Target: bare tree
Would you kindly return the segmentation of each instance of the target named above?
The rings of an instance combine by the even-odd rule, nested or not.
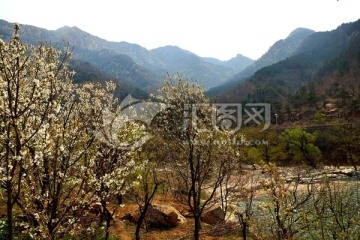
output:
[[[151,204],[154,198],[161,183],[157,176],[155,168],[151,170],[144,170],[139,180],[139,184],[134,186],[132,189],[132,195],[134,196],[137,203],[139,207],[139,217],[136,224],[135,238],[138,240],[140,239],[140,231],[142,226],[145,220],[146,231],[148,229],[146,219],[146,215]]]
[[[300,189],[300,174],[292,183],[287,183],[276,167],[270,165],[265,167],[270,179],[262,184],[267,191],[269,199],[265,200],[258,206],[259,212],[257,218],[253,218],[254,222],[253,226],[256,226],[254,233],[263,237],[272,238],[280,240],[287,239],[293,239],[302,236],[310,227],[312,223],[310,217],[311,209],[306,206],[310,204],[310,201],[314,194],[314,188],[311,181],[302,188],[304,189]]]
[[[328,179],[324,179],[320,186],[316,196],[313,202],[314,209],[313,213],[316,225],[310,236],[313,239],[360,239],[360,218],[359,214],[360,208],[360,190],[358,182],[332,181]]]
[[[241,185],[243,189],[240,193],[240,200],[243,201],[243,205],[244,205],[240,210],[238,214],[243,239],[246,240],[249,231],[250,223],[252,217],[254,213],[254,206],[253,202],[254,200],[257,187],[257,183],[259,179],[253,174],[251,173],[244,178],[242,178],[242,180],[243,184]]]

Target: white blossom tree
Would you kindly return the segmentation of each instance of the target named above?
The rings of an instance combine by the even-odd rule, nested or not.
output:
[[[28,159],[29,167],[26,172],[23,190],[23,195],[18,204],[30,219],[29,233],[34,236],[39,236],[51,239],[65,233],[74,234],[82,230],[87,210],[97,199],[94,191],[95,183],[93,171],[95,166],[95,158],[96,154],[94,129],[101,116],[100,103],[98,102],[105,93],[100,87],[93,84],[86,84],[78,87],[69,82],[62,90],[57,92],[56,101],[57,106],[54,112],[50,112],[47,123],[39,132],[25,154]]]
[[[78,86],[72,82],[73,73],[69,69],[66,61],[70,55],[68,49],[64,52],[41,44],[37,47],[24,45],[18,37],[19,26],[15,24],[15,32],[9,43],[0,40],[0,169],[0,185],[6,195],[7,219],[9,228],[8,239],[14,239],[14,219],[13,212],[15,205],[19,208],[27,219],[23,219],[19,227],[32,237],[38,239],[54,239],[69,234],[78,234],[86,228],[89,233],[93,224],[87,222],[89,210],[92,204],[98,201],[106,203],[110,196],[126,189],[135,180],[129,177],[136,169],[130,150],[125,153],[118,150],[116,146],[111,145],[97,134],[104,129],[104,109],[113,109],[116,104],[113,94],[115,87],[114,83],[108,83],[105,88],[98,84],[86,83]],[[126,129],[119,128],[118,136],[123,138],[127,136]],[[105,211],[107,205],[103,205]]]
[[[173,174],[171,178],[176,191],[179,192],[179,199],[188,205],[194,217],[195,222],[194,227],[194,239],[199,239],[199,235],[201,228],[201,216],[205,209],[216,203],[221,204],[219,189],[227,175],[228,175],[235,169],[234,162],[228,153],[232,147],[228,134],[216,131],[212,125],[211,105],[204,94],[204,90],[196,84],[190,83],[179,75],[174,76],[168,76],[156,99],[170,107],[163,112],[157,121],[155,129],[161,136],[167,144],[168,153],[167,154],[168,160],[166,161]]]
[[[50,48],[46,48],[42,45],[37,48],[31,46],[29,47],[21,43],[18,34],[19,26],[15,24],[15,32],[8,44],[0,40],[0,114],[1,121],[0,128],[1,165],[0,169],[1,179],[1,187],[6,191],[7,218],[9,231],[8,238],[14,239],[13,210],[15,204],[19,204],[23,194],[22,190],[24,179],[27,175],[28,169],[32,166],[32,162],[29,161],[31,157],[39,159],[31,145],[37,141],[34,139],[48,128],[50,119],[50,112],[57,112],[59,106],[56,102],[55,97],[62,87],[69,81],[67,78],[70,74],[66,68],[62,68],[63,62],[60,57],[61,53]],[[65,53],[65,59],[68,53]]]

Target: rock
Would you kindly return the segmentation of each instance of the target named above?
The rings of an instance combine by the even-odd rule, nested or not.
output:
[[[181,215],[185,217],[186,218],[193,218],[194,215],[193,214],[191,211],[189,211],[183,210],[185,211],[181,211]]]
[[[247,164],[243,163],[240,163],[240,168],[243,170],[255,170],[256,169],[254,165]]]
[[[191,218],[193,217],[193,213],[191,212],[190,208],[182,204],[171,204],[172,206],[180,212],[181,216],[187,218]]]
[[[132,223],[136,224],[138,220],[139,216],[139,214],[137,213],[132,213],[134,212],[130,213],[127,213],[119,218],[122,220],[130,221]]]
[[[148,226],[152,228],[172,228],[178,226],[178,224],[185,223],[187,220],[182,216],[178,210],[173,207],[169,205],[155,204],[151,204],[153,205],[149,206],[148,212],[146,217]]]
[[[353,178],[360,179],[360,172],[354,170],[350,172],[349,171],[349,176]]]
[[[171,205],[161,204],[157,204],[153,203],[155,204],[150,205],[147,211],[146,216],[146,221],[147,227],[152,228],[171,228],[175,227],[179,224],[187,222],[186,218],[180,214],[180,212]],[[122,220],[130,221],[135,224],[137,223],[140,215],[138,209],[127,209],[127,211],[118,217]],[[145,228],[145,225],[141,226]],[[142,223],[145,224],[145,221]]]
[[[254,170],[261,170],[262,168],[260,165],[256,164],[252,164]]]
[[[206,209],[203,213],[201,217],[201,221],[210,225],[215,225],[219,223],[221,223],[225,221],[225,213],[221,208],[220,206],[215,206],[207,210]]]

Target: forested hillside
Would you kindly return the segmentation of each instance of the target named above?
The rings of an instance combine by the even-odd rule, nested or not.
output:
[[[309,29],[299,28],[291,32],[286,39],[279,40],[272,45],[267,52],[263,54],[260,58],[229,79],[223,84],[219,86],[209,90],[207,94],[212,97],[218,96],[223,94],[234,87],[241,82],[252,76],[256,71],[264,67],[274,64],[287,58],[292,56],[297,53],[299,47],[302,46],[303,41],[310,35],[314,33],[314,31]]]
[[[360,80],[359,81],[360,51],[359,47],[360,37],[360,21],[344,24],[332,31],[315,33],[306,38],[297,50],[295,55],[284,60],[259,70],[247,80],[237,85],[232,89],[216,98],[218,101],[241,102],[268,102],[272,104],[273,111],[279,113],[283,113],[282,120],[286,121],[294,115],[302,115],[306,111],[311,110],[313,113],[318,111],[326,115],[330,111],[343,112],[344,117],[357,116],[357,111],[353,109],[358,109]],[[332,106],[330,110],[328,106]]]

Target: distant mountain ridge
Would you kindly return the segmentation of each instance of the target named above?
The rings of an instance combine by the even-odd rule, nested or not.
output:
[[[237,72],[241,71],[254,62],[255,61],[241,54],[239,54],[234,57],[228,60],[224,61],[219,60],[215,58],[207,57],[209,58],[204,57],[203,59],[208,62],[214,64],[220,65],[232,68],[235,72]]]
[[[232,77],[226,82],[222,85],[210,90],[208,94],[212,96],[220,95],[233,87],[243,80],[251,76],[258,70],[262,68],[286,59],[286,58],[290,57],[295,54],[300,46],[305,39],[316,31],[304,28],[298,28],[293,30],[286,39],[279,40],[272,45],[266,53],[262,55],[259,59],[255,61],[251,64],[246,67],[241,71]]]
[[[182,49],[176,46],[166,46],[151,50],[150,52],[164,63],[163,68],[153,69],[157,74],[161,74],[165,72],[173,73],[180,72],[184,75],[184,77],[192,78],[198,81],[207,88],[210,88],[218,85],[236,73],[236,68],[232,65],[224,61],[216,60],[212,62],[205,58],[200,57],[188,51]],[[238,61],[244,61],[243,65],[247,65],[246,63],[250,64],[252,60],[244,57],[243,59]],[[241,62],[240,65],[239,69],[241,69]]]
[[[270,103],[274,111],[284,115],[281,117],[293,115],[292,119],[302,115],[311,117],[314,112],[319,112],[324,115],[331,114],[325,111],[331,111],[332,114],[336,113],[336,116],[355,116],[360,117],[360,20],[355,22],[343,24],[334,30],[330,31],[313,33],[303,40],[291,56],[281,61],[263,68],[257,71],[249,78],[235,85],[218,96],[217,100],[223,102],[263,102]],[[326,109],[331,105],[331,109]],[[305,109],[306,113],[301,110]]]
[[[302,28],[297,28],[289,34],[288,38],[279,40],[272,45],[269,49],[260,59],[256,61],[251,65],[246,68],[241,72],[233,77],[233,79],[239,79],[251,76],[254,73],[258,70],[262,68],[283,60],[295,54],[297,50],[305,39],[312,34],[316,32],[310,29]]]
[[[213,63],[188,51],[178,48],[171,48],[165,47],[157,49],[149,50],[139,45],[126,42],[111,42],[92,35],[76,27],[62,27],[54,31],[35,27],[28,25],[21,25],[20,32],[20,37],[26,42],[36,45],[40,42],[50,42],[57,47],[60,48],[67,44],[74,49],[74,58],[90,64],[106,74],[114,77],[119,81],[124,82],[146,91],[152,91],[158,87],[164,75],[168,72],[172,73],[181,72],[186,78],[194,78],[207,89],[219,85],[239,71],[252,60],[244,57],[244,63],[238,62],[239,69],[236,69],[235,64],[231,65],[224,61]],[[0,34],[6,40],[10,39],[13,32],[13,24],[0,19]],[[167,52],[170,56],[164,56],[161,51]]]
[[[119,54],[112,50],[106,48],[107,41],[87,33],[76,27],[63,27],[53,31],[48,30],[28,25],[20,25],[20,29],[19,33],[22,41],[36,46],[41,42],[46,42],[60,49],[68,46],[73,49],[73,59],[83,63],[89,63],[87,69],[98,73],[92,75],[99,77],[98,81],[103,82],[110,79],[114,80],[118,85],[124,86],[125,89],[121,90],[121,93],[117,93],[118,96],[122,96],[126,93],[149,91],[155,88],[160,84],[160,79],[153,73],[137,64],[128,56],[124,54]],[[4,40],[9,40],[13,33],[13,24],[0,19],[0,34]],[[71,67],[77,72],[79,64],[76,64]],[[93,81],[93,78],[88,81]]]

